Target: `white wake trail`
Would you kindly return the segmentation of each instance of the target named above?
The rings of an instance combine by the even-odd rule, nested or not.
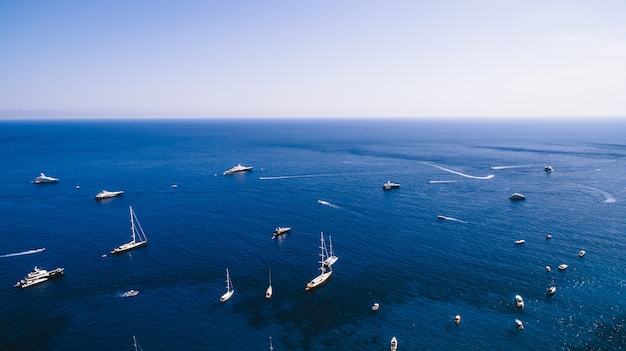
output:
[[[17,256],[33,254],[41,252],[45,250],[45,248],[38,248],[40,249],[35,249],[17,253],[13,253],[2,255],[0,255],[0,258],[10,257]]]
[[[282,176],[275,176],[259,177],[260,180],[274,180],[285,179],[302,178],[321,177],[326,176],[324,175],[286,175]]]
[[[474,176],[466,174],[446,168],[432,163],[427,162],[423,162],[426,164],[439,169],[450,173],[455,174],[468,178],[474,179],[485,180],[493,178],[494,176],[493,174],[486,176]]]

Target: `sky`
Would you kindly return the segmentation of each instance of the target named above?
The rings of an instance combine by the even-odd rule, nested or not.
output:
[[[368,0],[188,0],[184,1],[140,0],[78,1],[61,0],[0,0],[0,119],[29,118],[117,118],[356,117],[441,118],[478,117],[495,118],[594,117],[626,118],[626,1],[620,0],[405,0],[372,1]]]

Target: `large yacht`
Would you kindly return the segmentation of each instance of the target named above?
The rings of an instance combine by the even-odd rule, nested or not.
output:
[[[240,164],[237,165],[223,172],[224,175],[228,175],[247,171],[252,170],[253,166],[243,166]]]
[[[400,184],[391,182],[392,181],[388,181],[382,186],[384,190],[388,190],[401,187],[400,186]]]
[[[40,175],[33,180],[33,183],[37,184],[44,183],[54,183],[60,181],[58,180],[60,179],[47,176],[42,172]]]
[[[99,200],[104,199],[115,197],[123,194],[123,191],[112,191],[102,190],[102,191],[98,193],[95,197],[95,199]]]
[[[290,227],[278,227],[274,230],[273,235],[274,237],[277,236],[290,232],[292,228]]]
[[[62,275],[64,272],[64,268],[57,268],[51,271],[44,270],[39,268],[35,266],[33,271],[28,273],[24,278],[17,282],[14,286],[17,287],[26,288],[47,281],[48,279],[56,277]]]

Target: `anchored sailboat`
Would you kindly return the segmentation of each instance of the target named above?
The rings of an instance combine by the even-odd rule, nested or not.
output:
[[[227,291],[220,297],[220,302],[224,302],[228,300],[234,293],[234,289],[232,283],[229,273],[228,268],[226,270],[226,287]]]
[[[143,230],[131,206],[130,207],[130,211],[131,233],[131,241],[127,243],[123,244],[116,248],[111,251],[111,254],[114,254],[134,249],[141,246],[147,244],[147,239]]]
[[[265,297],[268,299],[272,297],[273,291],[271,283],[271,269],[268,268],[269,280],[269,285],[267,289],[266,288]]]
[[[327,251],[327,257],[324,261],[324,265],[328,267],[332,266],[338,259],[338,257],[334,255],[332,244],[332,238],[329,234],[329,251]]]
[[[323,232],[320,235],[320,247],[321,251],[320,256],[320,266],[319,270],[321,271],[320,275],[319,275],[313,279],[306,285],[305,290],[309,290],[320,286],[328,280],[332,274],[332,267],[328,267],[324,264],[326,255],[325,245],[324,241]]]

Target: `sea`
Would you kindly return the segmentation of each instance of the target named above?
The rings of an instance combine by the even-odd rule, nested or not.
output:
[[[626,350],[626,121],[594,119],[515,120],[497,119],[293,119],[119,120],[0,121],[0,350],[136,350],[157,350],[270,350],[312,351],[325,350],[389,350],[392,337],[398,338],[398,350]],[[320,273],[320,234],[338,257],[331,278],[319,288],[305,292],[305,284]],[[147,246],[113,256],[109,251],[131,239],[129,212],[131,205],[149,241]],[[65,268],[63,276],[23,290],[13,286],[36,266],[44,269]],[[230,274],[235,292],[230,301],[219,302],[226,289],[226,268]],[[122,196],[100,201],[93,197],[102,190],[124,191]],[[222,172],[238,164],[254,167],[250,172],[224,176]],[[59,179],[57,184],[33,184],[40,172]],[[271,235],[276,227],[292,227],[292,232],[273,239]],[[389,180],[401,186],[386,192],[381,186]],[[265,299],[270,269],[273,297]],[[507,198],[517,191],[527,198],[515,202]],[[523,296],[525,308],[516,307],[515,295]],[[558,289],[553,296],[545,294],[552,282]],[[123,297],[131,288],[140,292],[135,297]]]

